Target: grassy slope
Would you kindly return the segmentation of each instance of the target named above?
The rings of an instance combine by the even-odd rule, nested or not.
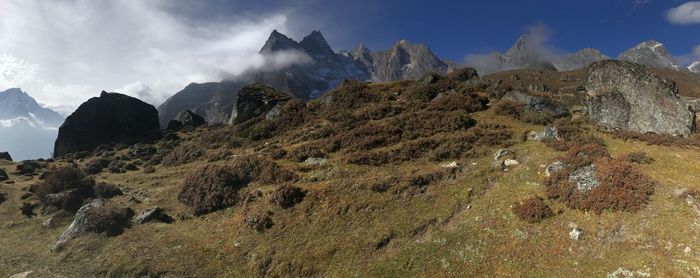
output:
[[[13,185],[1,184],[0,191],[8,193],[8,200],[0,206],[0,277],[32,269],[44,275],[57,274],[72,276],[104,275],[123,276],[165,273],[169,276],[257,276],[266,266],[272,269],[271,273],[322,274],[333,276],[442,276],[482,275],[503,276],[601,276],[618,268],[649,272],[655,276],[685,276],[700,275],[700,218],[680,199],[673,196],[673,189],[685,187],[700,190],[700,150],[653,146],[638,142],[624,142],[604,136],[613,155],[642,150],[656,160],[653,164],[639,166],[659,183],[650,205],[636,213],[605,213],[598,215],[567,209],[554,201],[547,201],[552,207],[563,210],[562,214],[534,225],[515,218],[510,209],[512,203],[531,194],[544,195],[540,174],[541,166],[552,162],[559,154],[537,142],[521,142],[512,147],[522,164],[504,173],[492,171],[490,158],[459,161],[465,167],[457,178],[428,185],[425,193],[412,195],[373,192],[367,188],[371,181],[413,172],[427,172],[439,170],[439,163],[422,161],[373,168],[346,164],[332,156],[328,164],[303,173],[301,186],[312,191],[302,203],[285,211],[263,202],[255,202],[196,218],[190,217],[187,209],[175,199],[182,175],[204,161],[173,168],[159,167],[156,173],[99,174],[98,180],[106,180],[128,187],[128,196],[117,197],[116,201],[128,205],[138,212],[158,205],[180,220],[173,224],[153,224],[134,226],[118,237],[86,236],[72,242],[60,253],[50,253],[50,246],[70,220],[65,220],[55,229],[42,228],[43,217],[26,219],[18,211],[20,191],[34,181],[19,180]],[[242,219],[247,212],[271,209],[275,225],[261,235],[242,226]],[[508,124],[517,133],[540,128],[482,112],[475,117],[480,121],[492,120]],[[571,241],[568,235],[570,223],[575,223],[586,232],[582,241]],[[375,246],[385,238],[392,238],[387,246],[379,250]],[[255,185],[249,190],[267,191],[269,187]],[[287,167],[297,167],[294,162],[280,162]],[[11,170],[13,164],[0,164],[4,170]],[[129,201],[130,196],[140,199],[140,203]]]

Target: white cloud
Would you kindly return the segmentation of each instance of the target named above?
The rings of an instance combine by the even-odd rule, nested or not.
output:
[[[191,82],[217,81],[225,77],[235,76],[248,70],[280,67],[305,61],[305,57],[294,53],[287,53],[265,58],[257,53],[271,31],[276,28],[282,32],[287,31],[287,18],[284,14],[250,17],[243,16],[217,21],[198,21],[175,14],[167,6],[173,2],[162,0],[63,0],[57,1],[1,0],[0,7],[2,14],[0,18],[0,90],[12,87],[20,87],[48,107],[76,107],[88,98],[99,95],[102,90],[122,92],[156,105]]]
[[[700,1],[691,1],[671,9],[667,11],[666,16],[669,22],[676,24],[684,25],[691,24],[695,24],[700,23]]]

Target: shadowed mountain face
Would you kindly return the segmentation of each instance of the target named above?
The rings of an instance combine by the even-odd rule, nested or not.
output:
[[[364,65],[366,70],[372,74],[372,80],[381,82],[409,79],[417,79],[429,72],[442,73],[446,73],[449,66],[443,61],[434,55],[430,49],[425,45],[421,44],[412,44],[405,40],[401,40],[385,51],[380,51],[372,52],[361,43],[356,49],[349,53],[355,60]]]
[[[208,123],[221,123],[229,121],[239,90],[247,84],[260,83],[305,100],[316,98],[334,88],[344,80],[355,80],[390,81],[406,79],[416,79],[429,72],[447,73],[448,65],[435,56],[425,45],[411,44],[406,41],[400,41],[387,51],[373,52],[362,45],[352,52],[341,51],[336,54],[319,31],[314,31],[298,42],[274,30],[261,49],[259,54],[266,55],[285,52],[298,52],[309,57],[310,63],[296,64],[277,70],[244,73],[233,81],[225,81],[190,85],[170,98],[158,108],[161,128],[165,126],[182,109],[189,109],[205,118]]]
[[[0,93],[0,151],[8,151],[17,160],[44,158],[50,157],[52,152],[52,146],[57,134],[57,128],[62,124],[64,120],[63,116],[52,110],[42,107],[28,94],[17,88],[12,88]]]

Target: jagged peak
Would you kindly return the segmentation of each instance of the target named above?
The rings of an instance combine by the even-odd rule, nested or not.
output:
[[[303,38],[299,44],[308,54],[315,55],[330,55],[335,53],[329,45],[324,37],[320,31],[314,30],[310,34]]]
[[[294,49],[298,49],[300,47],[298,43],[292,39],[283,34],[279,32],[275,29],[271,33],[266,42],[260,51],[260,53],[269,53],[282,50]]]

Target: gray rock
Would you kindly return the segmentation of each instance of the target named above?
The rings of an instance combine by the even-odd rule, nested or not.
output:
[[[501,161],[507,159],[514,159],[515,157],[515,153],[510,151],[511,150],[503,149],[499,149],[494,155],[494,161],[500,162]]]
[[[564,106],[554,102],[545,97],[532,95],[517,91],[510,91],[501,99],[513,101],[519,103],[524,104],[526,110],[534,112],[544,112],[554,117],[560,117],[564,116],[568,114],[568,110]]]
[[[566,165],[562,162],[560,161],[556,161],[549,165],[545,168],[545,176],[548,177],[555,173],[565,169]]]
[[[157,207],[146,211],[135,218],[135,222],[139,224],[144,224],[150,222],[154,222],[171,223],[175,220],[168,215],[160,208]]]
[[[588,78],[586,83],[588,115],[591,121],[601,126],[611,129],[621,129],[641,133],[651,132],[661,134],[688,136],[695,130],[695,115],[686,103],[679,98],[678,91],[674,82],[651,73],[642,66],[628,62],[609,60],[594,63],[588,67]]]
[[[110,207],[102,211],[99,211],[108,206],[107,201],[100,199],[96,199],[91,202],[84,205],[76,212],[74,219],[67,229],[61,234],[52,248],[53,251],[59,251],[69,241],[81,235],[89,232],[94,233],[105,233],[108,235],[114,235],[119,234],[124,227],[128,226],[128,221],[133,215],[133,211],[128,208],[115,207]],[[93,212],[98,210],[98,214]]]
[[[327,158],[319,157],[308,157],[304,162],[304,164],[309,165],[321,165],[326,163],[327,162]]]
[[[18,273],[11,276],[8,278],[24,278],[35,277],[34,272],[35,271],[25,271],[27,272]]]
[[[575,184],[578,191],[582,193],[587,193],[595,187],[599,186],[599,182],[596,176],[596,168],[595,164],[585,166],[581,167],[573,171],[569,176],[569,180]]]
[[[191,128],[195,128],[206,124],[205,119],[188,109],[184,109],[178,113],[175,118],[170,121],[168,125],[168,129],[173,130],[180,130],[186,127]]]
[[[14,161],[12,159],[12,158],[8,152],[0,152],[0,160]]]
[[[561,138],[559,137],[558,130],[554,127],[545,127],[542,132],[538,133],[534,131],[531,131],[528,135],[528,140],[540,141],[543,140],[560,140]]]

